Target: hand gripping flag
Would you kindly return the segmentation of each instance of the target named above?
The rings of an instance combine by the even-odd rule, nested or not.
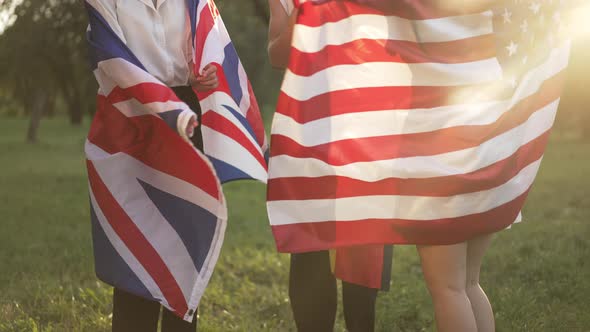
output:
[[[504,229],[517,219],[539,168],[556,112],[569,55],[569,40],[559,34],[562,28],[558,1],[494,1],[494,7],[478,4],[491,2],[411,1],[358,0],[354,1],[300,1],[289,65],[284,78],[272,129],[267,208],[278,249],[283,252],[302,252],[338,248],[335,272],[343,279],[371,286],[379,283],[365,281],[380,273],[356,268],[376,258],[371,254],[355,254],[355,246],[394,244],[444,245],[462,242],[470,238]]]
[[[97,111],[86,142],[86,152],[89,182],[94,250],[97,276],[106,283],[141,297],[158,302],[187,321],[191,321],[216,264],[223,240],[227,217],[226,206],[220,183],[237,179],[248,178],[266,181],[264,154],[265,137],[259,112],[250,85],[217,11],[212,1],[186,1],[195,43],[195,70],[202,68],[205,62],[213,62],[218,68],[220,88],[200,97],[204,112],[202,120],[207,158],[180,136],[192,111],[167,87],[150,74],[127,46],[115,17],[96,0],[86,0],[85,4],[90,22],[88,36],[94,73],[100,86],[97,99]]]
[[[239,179],[256,179],[264,183],[267,179],[266,153],[268,149],[262,120],[256,99],[247,76],[220,16],[217,8],[212,0],[188,1],[195,48],[195,73],[200,72],[207,64],[212,63],[217,66],[220,85],[217,89],[202,93],[197,93],[203,113],[202,119],[204,146],[205,153],[213,163],[222,183]]]

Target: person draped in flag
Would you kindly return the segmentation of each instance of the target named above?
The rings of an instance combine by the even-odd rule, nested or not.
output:
[[[189,106],[191,110],[184,110],[178,121],[178,134],[186,140],[190,140],[195,147],[202,151],[203,141],[200,124],[201,110],[198,99],[193,92],[193,88],[199,91],[206,91],[214,89],[218,86],[217,68],[212,65],[207,65],[199,76],[193,73],[191,32],[187,14],[186,4],[184,0],[130,0],[126,1],[98,0],[97,4],[102,7],[111,26],[121,30],[117,31],[124,36],[129,48],[146,68],[148,72],[172,89],[179,99]],[[137,296],[115,287],[113,298],[113,310],[112,327],[113,331],[127,332],[132,331],[156,331],[160,313],[160,304]],[[162,315],[162,330],[171,332],[196,331],[197,320],[188,323],[165,308]]]
[[[220,253],[227,222],[227,208],[221,184],[232,180],[253,179],[266,182],[266,137],[258,106],[250,83],[213,0],[84,0],[89,19],[88,39],[92,69],[99,84],[97,108],[85,146],[88,173],[95,268],[99,279],[114,287],[112,331],[157,332],[160,312],[164,306],[161,327],[164,332],[196,331],[197,308],[211,277]]]
[[[342,277],[342,291],[345,321],[348,331],[354,332],[373,331],[375,323],[375,309],[378,289],[389,289],[392,250],[391,246],[369,246],[367,247],[353,247],[331,253],[327,250],[296,253],[291,253],[290,264],[289,297],[296,325],[299,331],[332,331],[334,327],[337,307],[337,292],[336,279],[331,268],[331,260],[347,261],[347,265],[352,269],[363,270],[368,274],[373,274],[375,270],[362,264],[377,256],[384,256],[377,263],[382,273],[378,276],[365,276],[364,280],[373,279],[377,282],[360,282]],[[268,52],[271,65],[278,69],[286,69],[288,64],[293,28],[297,15],[297,10],[292,0],[268,0],[271,14],[269,28]]]
[[[492,308],[479,282],[482,261],[494,234],[517,222],[540,165],[555,117],[569,57],[569,39],[559,34],[563,29],[559,7],[564,1],[401,1],[379,0],[298,0],[296,17],[289,19],[294,25],[291,41],[275,43],[290,46],[290,51],[269,51],[287,57],[275,62],[287,67],[272,126],[267,205],[275,241],[280,252],[297,253],[346,248],[362,245],[404,244],[417,246],[425,281],[433,301],[437,330],[441,332],[469,331],[490,332],[496,330]],[[363,270],[336,256],[335,276],[363,281]],[[311,331],[327,331],[331,329],[310,327]],[[316,271],[305,271],[307,277]]]

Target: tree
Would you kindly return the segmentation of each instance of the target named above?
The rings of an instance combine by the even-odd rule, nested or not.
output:
[[[29,0],[25,0],[15,9],[16,21],[0,37],[0,69],[4,74],[0,79],[2,84],[24,108],[26,113],[36,116],[40,114],[35,108],[37,98],[45,99],[44,108],[52,108],[48,103],[56,100],[55,96],[59,95],[66,104],[71,123],[77,125],[82,122],[83,112],[88,109],[88,104],[93,102],[93,98],[89,99],[92,79],[88,72],[84,34],[87,22],[83,6],[76,0],[56,0],[44,2]],[[10,6],[14,0],[3,3],[4,7]]]
[[[24,20],[33,22],[38,21],[30,3],[26,3],[18,7],[22,20],[19,20],[0,37],[0,70],[3,74],[1,78],[3,87],[19,102],[30,116],[31,121],[27,135],[27,141],[34,142],[37,138],[37,130],[47,98],[47,94],[55,92],[54,86],[51,82],[51,71],[40,61],[36,61],[36,57],[44,57],[47,49],[51,47],[47,39],[37,38],[24,38],[24,36],[35,36],[42,33],[41,26],[34,24],[22,24]],[[36,43],[32,44],[34,39]]]

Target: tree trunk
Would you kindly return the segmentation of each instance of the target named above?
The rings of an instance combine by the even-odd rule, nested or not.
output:
[[[69,117],[71,125],[77,126],[81,125],[83,117],[84,111],[81,102],[79,93],[75,91],[71,97],[67,98],[68,110]]]
[[[42,117],[46,108],[48,104],[48,96],[47,91],[41,90],[33,95],[33,100],[31,104],[32,106],[30,110],[30,120],[26,139],[28,143],[36,143],[38,140],[38,131]]]
[[[28,92],[33,90],[33,89],[26,87],[28,88],[19,88],[21,89],[17,94],[17,98],[20,102],[24,109],[24,114],[27,116],[31,116],[32,112],[32,111],[35,107],[35,97],[34,95],[31,99],[31,95],[28,93],[24,93],[24,91]]]
[[[55,116],[56,112],[56,94],[54,93],[50,93],[47,100],[47,106],[44,114],[51,118],[52,118]]]
[[[83,111],[80,100],[80,91],[79,93],[80,85],[69,84],[76,81],[68,77],[60,81],[60,86],[64,100],[66,104],[68,117],[71,125],[78,126],[82,123]]]

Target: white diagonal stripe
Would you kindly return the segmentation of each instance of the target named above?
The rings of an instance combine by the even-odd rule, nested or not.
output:
[[[203,114],[204,115],[208,112],[212,111],[222,116],[236,126],[240,131],[244,133],[247,138],[255,147],[260,147],[257,142],[243,125],[242,122],[237,119],[234,114],[224,107],[223,105],[229,106],[241,114],[242,113],[232,97],[224,92],[217,91],[207,97],[200,102]],[[208,147],[211,139],[204,139],[204,143],[206,148]],[[209,153],[210,149],[205,149]]]
[[[118,110],[122,112],[125,116],[130,117],[149,115],[149,114],[157,116],[155,113],[160,113],[175,110],[191,110],[185,103],[181,102],[170,101],[164,102],[156,102],[148,103],[144,104],[133,98],[128,100],[127,100],[113,104]]]
[[[234,140],[206,126],[202,126],[202,131],[205,144],[205,153],[209,156],[224,162],[230,165],[240,165],[240,170],[249,176],[262,182],[267,183],[267,173],[263,166],[253,157],[251,153],[240,144]]]
[[[143,83],[152,83],[161,85],[165,85],[141,68],[138,67],[132,63],[120,58],[114,58],[101,61],[98,64],[99,71],[95,71],[95,74],[100,85],[103,86],[102,82],[105,78],[116,82],[118,86],[124,89],[130,87]],[[103,91],[107,94],[111,91]]]
[[[100,225],[112,246],[150,293],[152,297],[159,300],[168,307],[171,307],[167,302],[165,297],[161,291],[157,284],[143,266],[131,252],[116,233],[107,220],[97,202],[91,187],[89,184],[90,191],[89,189],[91,204]]]
[[[159,184],[170,180],[170,176],[153,169],[149,170],[135,159],[123,153],[113,155],[108,159],[93,161],[96,170],[114,198],[161,257],[180,287],[187,303],[194,286],[194,280],[199,276],[193,260],[178,234],[160,212],[158,208],[151,200],[137,179],[153,184],[155,182]],[[177,181],[170,181],[164,190],[172,190],[177,193],[184,194],[192,202],[204,198],[198,189],[187,183],[183,185]],[[203,199],[202,205],[212,205]],[[190,198],[191,193],[199,196]],[[182,188],[175,188],[178,184]]]

